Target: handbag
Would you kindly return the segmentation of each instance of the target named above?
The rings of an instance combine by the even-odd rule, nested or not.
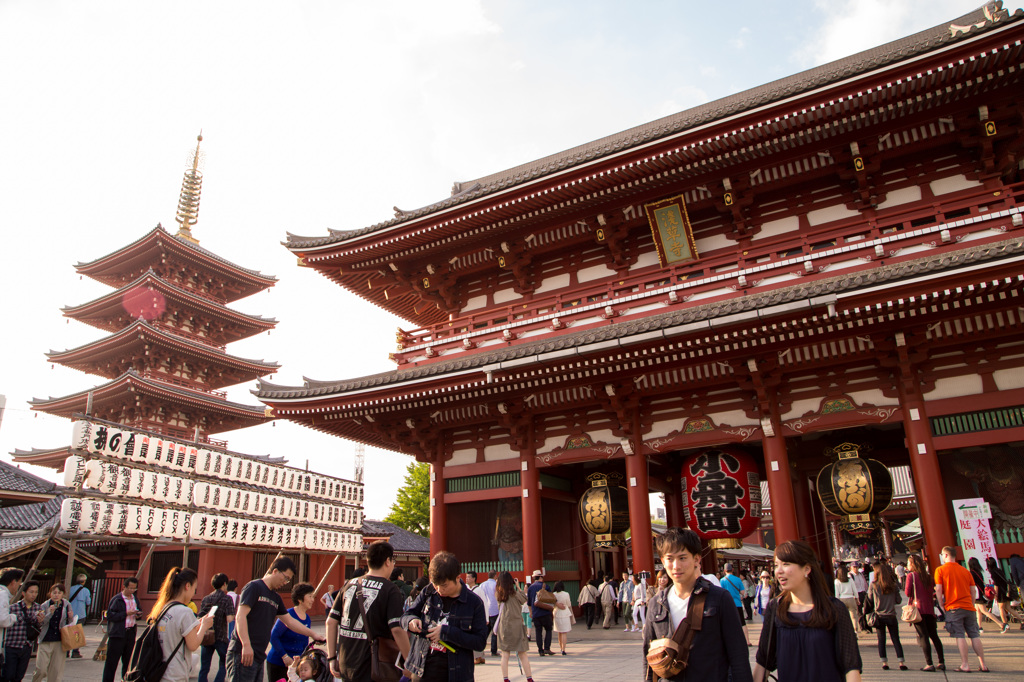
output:
[[[916,593],[916,582],[913,583],[914,600],[903,606],[902,610],[901,621],[908,623],[916,623],[922,620],[921,614],[916,604],[917,600]]]
[[[864,616],[866,624],[869,628],[873,628],[876,626],[878,619],[878,615],[875,610],[874,599],[871,593],[869,592],[868,596],[865,600],[864,609]]]
[[[557,602],[557,600],[552,592],[548,591],[546,588],[542,588],[537,593],[535,600],[535,606],[536,606],[547,611],[553,611]]]
[[[84,628],[80,622],[74,624],[65,626],[60,628],[60,633],[62,650],[66,652],[83,647],[86,643],[85,639]]]
[[[395,665],[400,653],[397,643],[393,639],[384,637],[372,637],[368,628],[368,620],[365,607],[365,602],[361,581],[358,581],[356,589],[356,598],[359,605],[364,629],[370,642],[371,654],[371,682],[398,682],[402,676],[402,670]]]
[[[682,620],[671,637],[652,640],[646,658],[647,663],[658,678],[669,679],[682,673],[688,666],[688,659],[695,634],[701,630],[704,606],[708,594],[704,591],[691,595],[686,617]]]

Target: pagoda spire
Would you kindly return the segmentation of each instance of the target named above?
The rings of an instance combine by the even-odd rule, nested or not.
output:
[[[176,235],[197,244],[198,240],[191,234],[191,227],[197,223],[199,209],[202,179],[202,174],[199,168],[201,160],[200,144],[203,138],[200,131],[194,152],[190,154],[191,167],[185,171],[177,209],[176,221],[179,225],[179,229]]]

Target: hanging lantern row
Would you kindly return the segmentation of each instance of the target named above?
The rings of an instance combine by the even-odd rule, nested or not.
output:
[[[875,460],[860,458],[861,446],[851,443],[844,443],[829,450],[828,454],[836,457],[836,461],[820,470],[816,480],[817,493],[822,504],[830,513],[843,518],[839,526],[852,534],[861,535],[873,532],[879,525],[879,516],[891,503],[893,495],[893,482],[891,474],[885,465]]]
[[[84,498],[67,498],[62,502],[60,515],[61,529],[66,532],[113,536],[139,536],[155,538],[186,539],[270,547],[278,549],[286,548],[333,552],[361,551],[363,537],[358,533],[336,531],[201,513],[190,514],[184,511]]]
[[[628,490],[616,484],[622,477],[618,473],[609,474],[596,473],[586,477],[591,483],[591,488],[584,493],[579,502],[578,509],[581,522],[586,531],[595,536],[595,547],[617,547],[626,545],[624,533],[630,529],[628,499]]]
[[[65,461],[64,486],[76,488],[86,487],[106,494],[158,503],[162,502],[187,506],[191,504],[209,510],[252,515],[271,519],[320,524],[358,529],[362,526],[363,512],[357,508],[255,492],[204,481],[197,482],[179,476],[142,470],[112,462],[88,461],[78,456],[70,456]]]
[[[714,448],[693,455],[684,462],[682,473],[684,518],[688,525],[712,549],[729,549],[742,547],[742,539],[757,530],[762,516],[762,501],[758,470],[751,455],[739,450]]]
[[[200,448],[196,445],[157,437],[125,428],[118,428],[79,419],[73,424],[72,447],[90,453],[219,479],[246,483],[301,495],[344,503],[357,504],[364,500],[364,484],[273,465],[241,456]]]

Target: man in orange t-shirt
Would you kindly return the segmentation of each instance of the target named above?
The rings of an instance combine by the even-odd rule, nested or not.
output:
[[[956,562],[956,549],[952,547],[943,547],[941,554],[943,565],[935,570],[934,578],[936,595],[945,610],[945,628],[956,640],[961,660],[960,672],[970,672],[966,639],[970,638],[972,647],[979,659],[980,670],[984,672],[988,671],[984,661],[983,650],[974,602],[976,588],[970,572]]]

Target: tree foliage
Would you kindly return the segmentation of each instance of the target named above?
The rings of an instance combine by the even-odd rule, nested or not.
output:
[[[388,516],[383,520],[424,537],[429,537],[429,464],[414,461],[408,465],[407,472],[404,482],[397,492],[395,501]]]

